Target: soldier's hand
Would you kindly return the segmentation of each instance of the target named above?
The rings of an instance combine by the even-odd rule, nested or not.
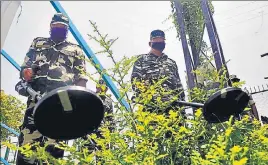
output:
[[[33,74],[33,69],[31,68],[25,68],[23,71],[23,76],[24,80],[28,82],[32,80]]]

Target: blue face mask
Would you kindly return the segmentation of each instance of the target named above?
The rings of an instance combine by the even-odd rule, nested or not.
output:
[[[53,27],[52,29],[51,27],[50,35],[51,39],[56,42],[60,42],[65,40],[66,39],[68,30],[66,28],[58,27]]]
[[[165,49],[165,42],[152,42],[152,48],[157,50],[161,52]]]

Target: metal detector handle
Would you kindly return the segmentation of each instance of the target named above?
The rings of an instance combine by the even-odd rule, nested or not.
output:
[[[264,53],[266,54],[262,54],[261,57],[268,56],[268,53]]]
[[[192,103],[184,101],[176,101],[175,103],[182,105],[194,107],[199,108],[203,108],[204,106],[204,104],[198,103]]]
[[[21,86],[22,84],[23,88],[27,89],[26,90],[29,94],[30,95],[35,99],[40,100],[41,99],[41,95],[31,88],[27,83],[28,82],[23,83],[22,81]]]

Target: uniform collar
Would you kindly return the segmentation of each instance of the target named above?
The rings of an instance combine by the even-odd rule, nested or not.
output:
[[[159,58],[167,59],[168,57],[168,55],[167,55],[164,53],[163,52],[161,56],[158,56],[152,53],[148,53],[149,56],[153,56]]]
[[[55,46],[68,42],[65,40],[61,42],[57,43],[50,38],[49,37],[49,40],[52,44],[53,42],[54,47]]]

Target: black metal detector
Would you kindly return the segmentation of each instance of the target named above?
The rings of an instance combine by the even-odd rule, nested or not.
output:
[[[176,101],[176,103],[183,105],[200,108],[203,108],[203,115],[206,121],[210,123],[218,123],[228,121],[231,115],[238,116],[246,107],[247,106],[250,99],[249,95],[245,92],[241,90],[243,89],[232,87],[228,87],[216,92],[211,96],[209,98],[205,103],[205,104],[196,103],[192,103],[183,101]]]
[[[98,128],[104,116],[104,107],[101,99],[93,92],[85,88],[77,86],[67,86],[58,88],[48,93],[42,97],[40,94],[33,90],[30,86],[25,83],[21,83],[22,85],[32,97],[36,99],[37,103],[34,108],[33,114],[34,118],[34,122],[37,129],[41,134],[52,139],[65,140],[69,140],[79,138],[88,134],[92,132]]]

